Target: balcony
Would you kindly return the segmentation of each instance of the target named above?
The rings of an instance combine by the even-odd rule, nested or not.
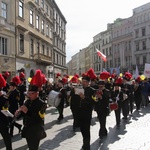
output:
[[[6,25],[5,20],[6,19],[0,16],[0,27],[5,27]]]
[[[10,31],[15,32],[15,27],[13,23],[10,24],[5,20],[6,19],[0,16],[0,30],[4,30],[2,29],[4,28]]]
[[[51,64],[52,62],[52,58],[49,56],[39,53],[40,54],[34,54],[34,60],[38,63],[45,65],[47,65],[47,66]]]

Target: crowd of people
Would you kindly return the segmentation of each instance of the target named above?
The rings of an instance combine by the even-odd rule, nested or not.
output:
[[[99,76],[95,75],[94,71],[91,67],[87,72],[82,74],[82,78],[80,80],[79,75],[75,74],[70,80],[68,75],[63,75],[62,77],[60,73],[56,74],[56,78],[53,83],[46,80],[45,76],[40,69],[37,69],[29,84],[28,89],[26,86],[27,81],[24,72],[19,72],[19,75],[12,78],[9,84],[6,80],[10,73],[6,72],[4,74],[0,74],[0,110],[1,108],[0,117],[0,132],[3,138],[4,142],[6,146],[6,150],[12,150],[12,144],[11,139],[13,136],[14,127],[18,127],[18,132],[22,137],[26,139],[29,150],[38,150],[40,140],[47,136],[44,127],[44,121],[46,108],[50,105],[48,102],[52,100],[49,97],[49,93],[53,90],[59,93],[57,100],[59,99],[59,104],[55,106],[58,111],[59,115],[57,119],[59,123],[63,120],[64,116],[63,112],[65,107],[69,107],[72,113],[73,119],[72,129],[75,133],[77,128],[81,128],[80,129],[83,139],[83,143],[82,150],[90,150],[90,128],[92,116],[92,112],[95,111],[100,124],[100,127],[98,135],[100,139],[107,135],[108,131],[106,127],[107,121],[107,117],[112,110],[115,114],[116,123],[116,127],[119,128],[120,126],[121,119],[128,120],[129,115],[132,115],[133,111],[134,104],[137,112],[142,108],[147,107],[149,103],[150,88],[150,84],[148,78],[144,77],[144,79],[139,76],[134,80],[131,73],[127,72],[120,76],[116,74],[111,74],[108,72],[101,72]],[[18,124],[15,120],[23,118],[22,124]],[[13,116],[8,117],[6,114],[7,111]]]

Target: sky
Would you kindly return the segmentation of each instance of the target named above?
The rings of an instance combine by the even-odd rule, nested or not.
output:
[[[77,53],[82,49],[88,46],[89,46],[89,44],[93,42],[93,37],[99,33],[103,31],[107,30],[107,25],[108,23],[112,23],[118,18],[127,18],[132,16],[133,14],[133,9],[150,2],[150,0],[55,0],[58,6],[65,18],[67,22],[66,27],[66,62],[68,63],[71,59],[71,57]]]

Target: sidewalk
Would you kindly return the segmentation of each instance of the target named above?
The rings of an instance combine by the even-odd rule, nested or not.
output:
[[[149,138],[150,134],[150,106],[146,107],[148,108],[143,108],[140,112],[134,111],[133,116],[129,117],[128,121],[126,121],[122,120],[120,128],[118,128],[114,125],[116,124],[115,119],[114,112],[111,112],[110,116],[107,117],[107,122],[108,136],[100,140],[98,134],[99,128],[100,126],[96,116],[96,112],[93,112],[93,117],[91,127],[91,150],[150,150],[150,142]],[[80,132],[79,131],[74,133],[72,130],[72,117],[71,112],[69,107],[65,108],[64,111],[64,120],[62,120],[60,124],[57,121],[58,114],[56,108],[52,107],[47,108],[47,112],[45,120],[45,127],[47,135],[47,137],[40,142],[40,150],[80,150],[82,145],[82,137]],[[26,150],[27,148],[25,139],[21,139],[20,135],[16,133],[18,132],[16,128],[15,129],[15,133],[13,138],[12,138],[14,150]],[[4,144],[1,139],[1,135],[0,137],[0,150],[5,150]],[[19,123],[23,123],[20,119]]]

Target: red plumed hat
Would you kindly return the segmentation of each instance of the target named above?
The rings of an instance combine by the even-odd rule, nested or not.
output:
[[[79,77],[79,75],[77,74],[73,75],[76,76],[78,79]]]
[[[62,74],[58,73],[56,74],[56,78],[60,77],[61,75]]]
[[[6,71],[3,75],[4,79],[7,79],[10,74],[10,73]]]
[[[131,77],[132,79],[132,74],[128,72],[125,73],[123,78],[127,80],[128,81],[130,81]]]
[[[72,83],[78,83],[78,78],[75,76],[73,76],[70,81]]]
[[[114,85],[115,86],[116,85],[117,86],[121,86],[123,82],[123,79],[120,77],[118,77],[115,82]]]
[[[1,73],[0,75],[0,89],[6,86],[6,81],[2,75]]]
[[[64,77],[62,79],[63,84],[66,84],[68,82],[68,78]]]
[[[97,77],[95,73],[94,72],[93,68],[90,68],[87,73],[91,80],[98,78]]]
[[[16,76],[14,77],[13,77],[10,83],[11,86],[18,86],[21,82],[20,78],[18,77],[20,76]]]
[[[25,74],[22,72],[21,71],[19,75],[20,79],[20,80],[24,80],[25,78]]]
[[[82,77],[87,76],[87,73],[83,73],[82,76]]]
[[[39,69],[37,69],[35,74],[32,78],[30,84],[35,85],[38,87],[42,87],[42,85],[46,83],[45,75],[41,73],[43,72]]]
[[[109,78],[110,77],[110,73],[108,72],[104,72],[100,73],[100,79],[104,80]]]
[[[140,76],[138,76],[135,81],[139,83],[140,81],[141,83],[141,79]]]

